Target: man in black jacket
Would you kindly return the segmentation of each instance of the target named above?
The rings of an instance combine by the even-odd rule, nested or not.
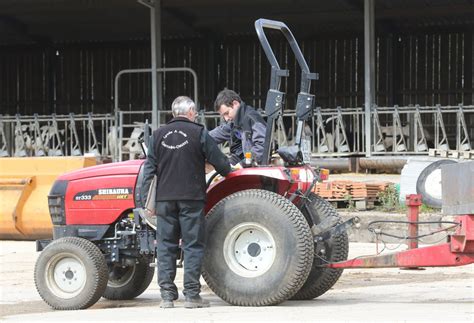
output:
[[[158,129],[153,134],[144,168],[144,192],[156,173],[157,179],[156,195],[158,280],[162,299],[161,308],[174,308],[173,300],[178,299],[178,291],[174,281],[176,274],[176,263],[180,234],[182,238],[184,255],[184,291],[186,308],[208,307],[210,303],[199,296],[201,286],[199,281],[201,272],[201,267],[205,244],[205,226],[204,209],[206,196],[205,165],[206,159],[223,176],[227,175],[231,170],[228,160],[202,125],[195,123],[196,111],[194,102],[189,97],[179,96],[172,104],[172,111],[174,119]]]
[[[231,155],[229,159],[232,164],[236,164],[243,160],[245,152],[251,152],[253,158],[258,164],[262,163],[266,130],[266,123],[260,113],[252,107],[245,104],[237,93],[228,89],[223,89],[217,96],[215,102],[215,108],[226,122],[209,132],[210,136],[219,144],[228,141]]]

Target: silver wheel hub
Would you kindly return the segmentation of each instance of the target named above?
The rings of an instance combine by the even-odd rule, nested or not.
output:
[[[72,298],[78,295],[84,288],[87,278],[85,267],[81,260],[72,254],[66,253],[62,253],[54,256],[48,263],[46,269],[46,282],[50,291],[58,297],[63,298]]]
[[[232,271],[237,274],[244,277],[256,277],[265,273],[272,265],[275,259],[276,251],[274,238],[267,228],[258,223],[250,222],[246,222],[235,226],[227,235],[224,242],[224,257],[227,264]]]

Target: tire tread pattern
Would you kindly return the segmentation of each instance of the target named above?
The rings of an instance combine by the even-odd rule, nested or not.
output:
[[[291,274],[290,283],[279,291],[274,297],[262,297],[259,301],[253,302],[249,300],[238,299],[222,291],[222,289],[215,285],[204,270],[203,277],[211,290],[212,290],[222,299],[231,304],[239,306],[265,306],[278,304],[292,297],[299,290],[306,280],[309,274],[313,260],[313,250],[314,246],[311,232],[305,218],[299,210],[287,199],[276,193],[269,191],[257,189],[251,189],[234,193],[225,198],[215,205],[208,213],[207,218],[214,216],[214,211],[223,204],[233,199],[254,197],[267,200],[277,207],[284,211],[288,216],[296,230],[298,239],[297,244],[297,249],[301,255],[300,260],[295,271]]]
[[[139,260],[139,263],[135,265],[140,267],[136,269],[135,276],[137,277],[132,278],[128,285],[116,289],[110,288],[106,288],[102,296],[107,299],[112,300],[129,300],[134,298],[140,295],[147,289],[154,277],[155,269],[149,266],[149,263],[143,260]]]
[[[343,269],[325,268],[318,267],[322,261],[315,254],[312,271],[320,270],[321,274],[318,278],[311,281],[307,281],[299,291],[293,296],[292,300],[310,300],[322,295],[326,292],[335,284],[342,274]],[[332,237],[332,252],[330,261],[333,262],[346,260],[348,256],[348,237],[346,232]],[[316,194],[311,194],[309,197],[311,201],[311,205],[320,216],[325,217],[337,217],[340,224],[342,220],[334,207],[328,202]]]
[[[89,291],[87,295],[81,296],[78,302],[72,305],[68,304],[65,302],[55,302],[43,294],[43,288],[47,288],[40,281],[39,276],[44,275],[43,268],[39,267],[39,261],[36,262],[35,269],[35,285],[38,292],[42,298],[48,305],[57,310],[76,310],[88,308],[96,303],[102,295],[107,285],[108,279],[108,271],[104,256],[98,247],[91,242],[82,238],[74,237],[65,237],[54,241],[47,246],[47,248],[63,248],[61,245],[77,247],[83,250],[91,260],[96,274],[92,277],[86,277],[89,279],[93,279],[95,288]]]

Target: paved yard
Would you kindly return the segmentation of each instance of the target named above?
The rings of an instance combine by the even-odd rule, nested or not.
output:
[[[53,311],[42,301],[35,289],[33,278],[34,265],[37,255],[34,242],[0,241],[0,321],[59,321],[63,322],[78,321],[130,321],[141,322],[199,321],[210,322],[233,321],[318,321],[424,321],[433,322],[474,321],[474,265],[452,268],[432,268],[417,271],[393,269],[360,269],[346,270],[334,288],[319,298],[309,301],[287,301],[277,306],[252,308],[231,306],[221,300],[204,285],[203,296],[211,301],[212,308],[191,310],[184,309],[182,296],[175,309],[163,310],[157,306],[160,300],[156,279],[144,294],[132,301],[110,301],[103,299],[88,310],[76,311]],[[375,245],[369,243],[350,243],[351,257],[375,253]],[[178,275],[178,285],[182,280],[182,270]]]

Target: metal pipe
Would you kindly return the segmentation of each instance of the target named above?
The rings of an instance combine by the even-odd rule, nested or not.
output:
[[[152,73],[152,130],[157,129],[161,121],[159,110],[163,109],[162,80],[162,75],[157,72],[157,69],[162,67],[161,35],[161,0],[154,0],[153,8],[150,9],[151,49],[151,63]]]
[[[119,72],[117,74],[114,81],[114,107],[115,119],[118,120],[119,104],[119,90],[118,86],[121,75],[126,74],[132,74],[141,73],[152,72],[152,68],[147,68],[145,69],[126,69]],[[198,80],[197,73],[193,69],[186,67],[172,67],[168,68],[158,68],[155,70],[159,73],[174,72],[188,72],[192,74],[194,82],[193,86],[194,94],[194,100],[197,106],[199,106],[198,93]]]
[[[364,0],[364,47],[365,91],[365,139],[366,157],[371,157],[371,111],[374,103],[375,85],[375,61],[374,30],[374,0]]]
[[[377,158],[372,157],[370,158],[365,158],[363,157],[359,159],[359,164],[360,168],[365,169],[383,170],[392,169],[402,169],[407,162],[407,158],[401,157],[402,158],[393,157],[383,158],[385,157]]]
[[[400,158],[394,157],[386,158],[382,157],[378,158],[374,157],[368,158],[362,157],[358,158],[357,162],[359,165],[360,169],[377,170],[385,170],[402,169],[407,162],[407,158]],[[311,162],[311,166],[315,167],[319,167],[326,168],[331,170],[344,171],[350,171],[350,158],[312,158]]]
[[[349,159],[347,158],[312,158],[311,162],[311,166],[316,167],[326,168],[327,169],[341,171],[345,171],[349,170]]]
[[[119,72],[117,74],[114,81],[114,111],[116,131],[120,129],[118,129],[119,121],[119,81],[120,77],[124,74],[133,74],[144,73],[153,71],[150,67],[145,69],[126,69]],[[194,100],[197,107],[199,106],[198,102],[198,80],[197,73],[193,69],[186,67],[171,67],[169,68],[157,68],[156,71],[157,73],[176,72],[189,72],[193,76]],[[121,155],[115,156],[114,160],[116,161],[121,159]],[[120,136],[118,136],[118,143],[120,147],[121,145]],[[120,149],[116,149],[117,154]]]
[[[419,212],[419,208],[422,204],[421,199],[421,194],[410,194],[406,196],[406,200],[405,202],[407,206],[407,217],[409,222],[408,229],[408,235],[409,239],[407,241],[408,249],[414,249],[418,248],[418,241],[416,237],[418,236],[418,228]]]
[[[151,44],[150,42],[151,54],[151,72],[162,66],[161,37],[161,0],[137,0],[137,2],[149,8],[150,10],[150,36]],[[162,78],[160,74],[156,73],[152,73],[151,77],[152,85],[152,128],[156,129],[160,122],[160,115],[157,108],[162,107]]]

